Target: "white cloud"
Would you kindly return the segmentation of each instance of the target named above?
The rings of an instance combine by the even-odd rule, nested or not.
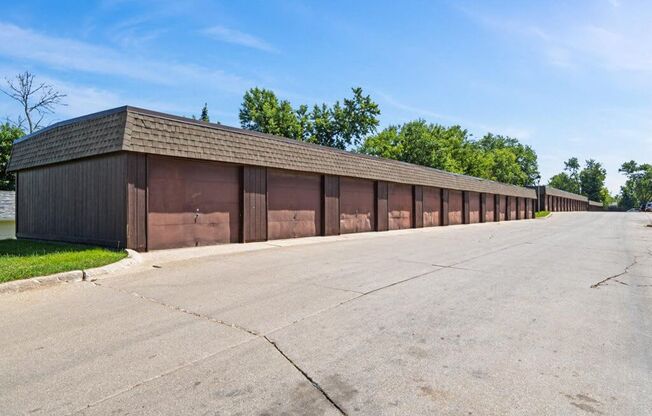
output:
[[[132,56],[109,48],[71,39],[48,36],[10,24],[0,22],[0,55],[19,60],[44,64],[56,69],[79,71],[134,79],[146,82],[171,86],[201,82],[208,87],[237,94],[255,84],[236,75],[228,74],[221,70],[206,68],[198,65],[182,64],[172,61],[149,60],[141,56]]]
[[[278,52],[272,45],[261,39],[250,34],[242,32],[222,26],[213,26],[203,30],[202,33],[216,40],[260,50],[267,52]]]

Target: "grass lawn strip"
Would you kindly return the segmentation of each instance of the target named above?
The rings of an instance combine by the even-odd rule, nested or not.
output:
[[[18,240],[9,239],[0,241],[0,283],[39,276],[44,276],[67,271],[88,269],[102,266],[116,262],[128,256],[124,251],[74,244],[64,244]]]

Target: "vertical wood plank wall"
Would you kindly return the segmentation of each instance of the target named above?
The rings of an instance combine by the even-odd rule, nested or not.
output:
[[[126,153],[127,169],[126,175],[127,187],[127,241],[126,246],[139,251],[147,251],[147,214],[148,210],[147,201],[147,155],[135,153]]]
[[[323,227],[322,227],[324,235],[340,235],[340,180],[339,176],[328,175],[324,175],[323,178]]]
[[[376,184],[376,231],[388,231],[388,183],[383,181],[377,181]]]
[[[248,242],[265,241],[267,238],[267,171],[265,167],[247,166],[243,166],[243,216],[242,218],[243,224],[242,228],[243,234],[242,242]]]
[[[424,225],[423,197],[423,187],[419,185],[413,185],[413,196],[414,200],[413,205],[413,222],[415,228],[422,228]]]
[[[17,205],[19,221],[17,225],[16,235],[20,238],[26,238],[97,244],[113,247],[125,247],[127,234],[126,183],[127,158],[125,153],[117,153],[77,160],[62,164],[39,167],[18,172]]]

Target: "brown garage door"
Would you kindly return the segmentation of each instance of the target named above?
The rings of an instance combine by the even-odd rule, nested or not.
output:
[[[502,195],[501,194],[500,198],[499,217],[500,221],[504,221],[506,219],[507,203],[507,197]]]
[[[449,224],[452,225],[463,224],[463,217],[462,213],[463,207],[463,196],[461,191],[450,190],[449,193],[448,210],[448,214]]]
[[[479,193],[473,192],[469,192],[469,219],[470,223],[480,223],[480,198]]]
[[[388,208],[389,230],[406,229],[412,227],[412,218],[413,204],[412,185],[389,183],[388,196]]]
[[[493,194],[486,194],[485,216],[485,222],[493,222],[494,220],[495,199]]]
[[[303,237],[321,235],[321,176],[301,173],[269,169],[267,186],[268,198],[268,239],[279,239]]]
[[[441,221],[440,215],[441,215],[441,188],[423,187],[423,227],[439,226]]]
[[[238,166],[209,162],[162,157],[148,157],[148,248],[156,249],[238,242],[240,234],[240,186],[239,182],[240,170]]]
[[[519,198],[519,219],[525,219],[526,217],[526,203],[527,199],[523,198]]]
[[[510,220],[516,220],[516,198],[514,197],[508,197],[508,201],[510,216]]]
[[[340,234],[373,231],[375,222],[374,213],[374,181],[342,177],[340,179]]]

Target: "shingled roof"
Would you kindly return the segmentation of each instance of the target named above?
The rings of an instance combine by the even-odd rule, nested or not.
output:
[[[546,185],[545,188],[545,193],[548,195],[556,196],[580,201],[585,202],[589,202],[588,197],[581,195],[565,191]]]
[[[328,174],[421,185],[532,198],[536,198],[536,192],[531,189],[381,158],[359,154],[246,130],[208,123],[128,106],[126,106],[58,123],[15,141],[8,170],[15,171],[118,151],[127,151],[232,163],[254,165],[298,171]]]

